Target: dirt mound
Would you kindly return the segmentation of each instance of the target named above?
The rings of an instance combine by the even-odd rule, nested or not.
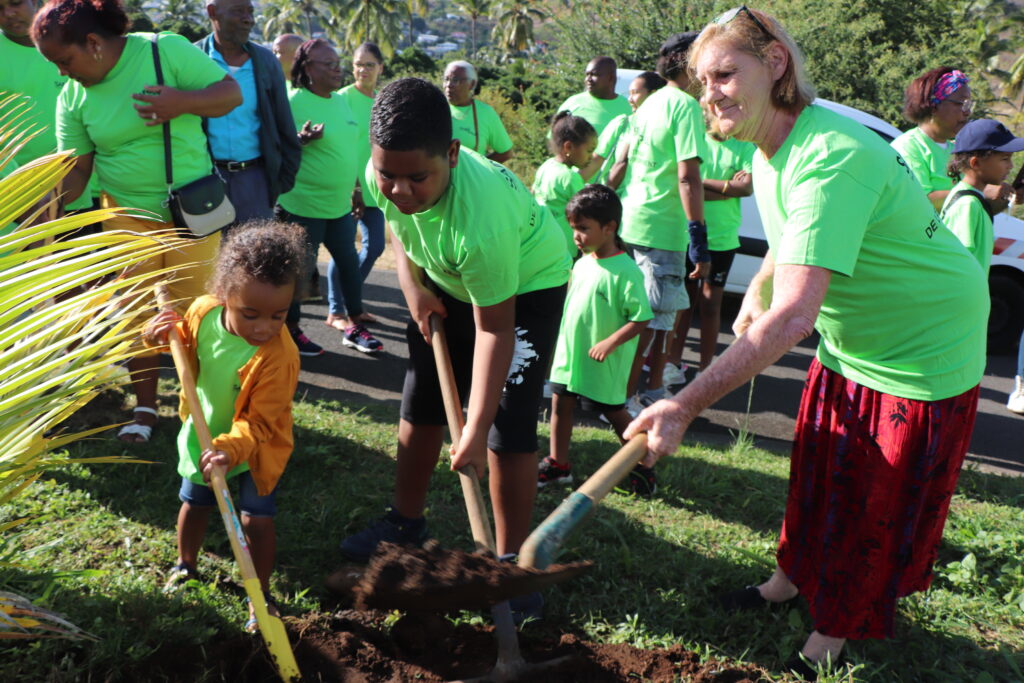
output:
[[[442,616],[430,613],[409,613],[387,628],[384,614],[344,611],[331,615],[312,615],[285,619],[304,681],[334,681],[348,683],[402,683],[408,681],[437,682],[483,675],[491,669],[498,654],[492,627],[456,626]],[[574,634],[526,634],[520,636],[522,655],[527,662],[539,662],[568,654],[573,657],[563,668],[528,676],[530,683],[558,683],[577,681],[617,683],[626,680],[742,683],[768,680],[762,669],[713,661],[701,663],[697,655],[678,646],[665,650],[641,650],[624,644],[604,645],[587,642]],[[273,668],[259,638],[240,638],[207,646],[207,662],[221,661],[219,674],[229,680],[256,682],[276,680]]]
[[[436,542],[419,549],[382,542],[353,590],[356,606],[360,608],[436,610],[480,609],[509,598],[535,591],[580,574],[592,565],[588,562],[554,565],[543,571],[521,567],[513,563],[499,561],[490,556],[443,549]],[[337,573],[328,579],[328,585],[334,587],[341,583]]]

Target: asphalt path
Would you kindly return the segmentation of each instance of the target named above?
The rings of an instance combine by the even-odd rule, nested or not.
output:
[[[399,406],[407,359],[405,328],[408,316],[394,270],[374,269],[363,286],[366,308],[381,320],[368,329],[385,345],[380,353],[370,356],[342,345],[340,332],[323,324],[327,312],[325,303],[304,303],[302,327],[309,337],[326,348],[323,356],[303,358],[298,395],[308,398],[322,398],[356,402],[375,402]],[[721,445],[731,442],[737,433],[746,429],[758,446],[782,453],[789,452],[805,373],[814,355],[816,339],[810,339],[795,348],[755,379],[752,391],[750,383],[727,395],[695,421],[686,437],[687,441]],[[984,470],[1012,474],[1024,474],[1024,417],[1009,413],[1004,406],[1016,371],[1016,356],[990,355],[981,389],[978,416],[968,459]],[[738,298],[727,296],[724,308],[720,351],[734,340],[728,331],[739,304]],[[684,361],[696,362],[697,327],[691,330]],[[580,415],[578,421],[597,425],[596,416]]]

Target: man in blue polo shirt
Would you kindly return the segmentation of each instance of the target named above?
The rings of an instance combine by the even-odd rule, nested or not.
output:
[[[251,0],[210,0],[206,6],[214,33],[195,43],[240,84],[244,103],[225,116],[204,119],[211,153],[218,171],[227,183],[229,196],[236,210],[236,225],[251,219],[271,218],[277,197],[292,188],[302,157],[281,68],[271,51],[250,41],[249,36],[254,24],[254,10]]]

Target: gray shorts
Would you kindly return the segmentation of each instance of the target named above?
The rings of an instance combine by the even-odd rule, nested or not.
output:
[[[657,249],[633,245],[627,245],[644,277],[646,291],[654,316],[647,329],[658,331],[670,330],[674,328],[676,312],[689,308],[690,304],[685,286],[686,264],[686,252]]]

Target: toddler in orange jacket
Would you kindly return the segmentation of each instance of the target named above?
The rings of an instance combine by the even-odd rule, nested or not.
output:
[[[274,564],[276,540],[274,520],[276,487],[293,448],[291,404],[298,380],[299,353],[283,323],[302,277],[306,247],[302,231],[293,225],[269,222],[238,226],[222,244],[207,295],[196,299],[182,318],[172,311],[161,312],[147,325],[143,337],[147,346],[165,345],[171,328],[175,326],[190,357],[201,406],[188,406],[182,397],[180,411],[183,425],[178,437],[181,506],[177,522],[178,559],[168,578],[168,587],[198,577],[197,558],[216,499],[207,484],[213,466],[225,466],[228,478],[238,481],[241,519],[259,578],[272,613],[279,613],[269,596],[269,580]],[[213,450],[201,450],[188,410],[201,408],[213,437]],[[253,631],[257,626],[251,606],[247,630]]]

